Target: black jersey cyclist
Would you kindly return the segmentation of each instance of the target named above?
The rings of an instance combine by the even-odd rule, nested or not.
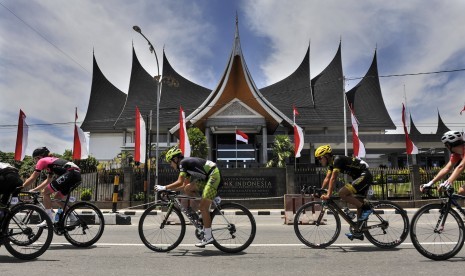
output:
[[[187,194],[191,196],[197,196],[200,191],[203,194],[199,205],[199,209],[201,213],[204,227],[204,238],[195,246],[199,247],[203,247],[208,244],[212,243],[214,239],[212,235],[210,209],[211,202],[215,199],[217,192],[223,181],[219,170],[214,162],[200,158],[194,157],[184,157],[181,150],[176,146],[169,149],[165,155],[165,159],[172,167],[172,168],[180,171],[177,181],[165,186],[156,185],[155,189],[158,191],[167,189],[170,190],[182,190]]]
[[[10,195],[14,192],[16,188],[22,186],[23,182],[19,174],[19,171],[9,163],[0,162],[0,218],[0,222],[4,214],[4,208],[6,208]]]
[[[354,197],[354,194],[365,194],[368,190],[373,180],[372,174],[368,170],[368,164],[364,161],[358,158],[341,155],[333,155],[330,145],[324,145],[317,148],[315,152],[315,156],[323,166],[327,166],[328,170],[325,178],[322,184],[322,188],[328,187],[328,193],[319,197],[323,200],[329,199],[333,191],[339,173],[346,174],[352,178],[352,182],[344,185],[338,192],[342,200],[353,205],[357,208],[358,221],[367,220],[370,214],[373,212],[369,206],[363,203],[358,199]],[[363,239],[363,234],[353,234],[349,233],[345,235],[351,239],[356,238]]]
[[[465,142],[463,134],[461,132],[452,130],[445,133],[444,134],[441,139],[445,146],[450,152],[450,157],[449,161],[436,175],[429,183],[419,186],[422,193],[425,188],[431,187],[438,181],[444,178],[450,172],[452,172],[450,176],[442,183],[439,186],[440,189],[445,189],[450,186],[465,170]],[[465,195],[465,184],[458,189],[458,194]]]

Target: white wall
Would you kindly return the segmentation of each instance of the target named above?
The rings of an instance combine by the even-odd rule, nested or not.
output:
[[[123,133],[90,133],[89,140],[89,154],[95,158],[100,161],[110,160],[117,156],[121,152],[121,148],[124,140]]]

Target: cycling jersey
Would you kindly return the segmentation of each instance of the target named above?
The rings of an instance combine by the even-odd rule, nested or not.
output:
[[[364,161],[356,157],[350,157],[338,155],[335,155],[333,159],[333,163],[329,165],[328,170],[329,172],[336,171],[346,174],[350,176],[354,179],[360,177],[362,173],[368,171],[369,165]]]
[[[465,156],[465,143],[463,146],[463,153],[461,154],[452,152],[450,157],[450,161],[454,168],[457,167]]]
[[[220,173],[215,163],[211,161],[195,157],[186,157],[181,160],[179,164],[180,176],[183,176],[191,180],[192,183],[194,179],[200,180],[196,182],[196,183],[199,190],[202,194],[202,198],[206,198],[212,200],[216,196],[218,188],[222,187],[223,181]]]
[[[48,172],[53,173],[57,175],[61,175],[65,173],[70,170],[78,170],[79,172],[79,167],[75,164],[72,162],[62,159],[54,157],[42,157],[37,163],[35,169],[35,171],[39,172],[43,170],[47,170]]]

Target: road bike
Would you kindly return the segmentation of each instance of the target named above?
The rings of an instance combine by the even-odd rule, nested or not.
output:
[[[371,243],[380,248],[387,249],[396,247],[402,243],[408,235],[409,227],[409,220],[405,211],[398,205],[389,201],[374,201],[363,199],[373,211],[367,220],[359,221],[354,221],[355,214],[349,212],[348,208],[342,209],[332,197],[325,201],[312,201],[303,205],[297,210],[294,220],[294,230],[299,240],[306,245],[313,248],[326,248],[335,242],[339,235],[341,230],[341,216],[349,225],[350,234],[360,237],[360,239],[367,238]],[[304,187],[301,192],[305,194],[310,193],[315,197],[319,198],[321,194],[327,193],[327,189],[321,189],[314,187]]]
[[[21,204],[15,205],[18,201],[18,197],[10,195],[6,208],[1,208],[4,212],[4,216],[1,220],[0,237],[1,242],[10,254],[19,259],[28,260],[34,259],[42,255],[49,247],[52,241],[53,236],[52,225],[52,221],[44,210],[37,206],[30,204]],[[43,229],[37,225],[45,221],[47,228]],[[21,186],[14,194],[20,191]]]
[[[68,194],[65,200],[57,199],[52,199],[52,202],[60,202],[64,204],[63,207],[64,212],[58,214],[58,218],[53,224],[53,231],[58,235],[64,235],[67,241],[73,245],[79,247],[89,247],[99,240],[103,233],[105,224],[103,215],[98,207],[88,202],[75,202],[75,198],[71,196],[71,192],[79,185],[76,185]],[[40,200],[41,197],[39,192],[21,192],[20,194],[22,197],[21,202],[26,203],[33,204],[45,210],[44,206]]]
[[[167,190],[158,192],[158,198],[161,198],[148,207],[141,216],[138,228],[140,237],[143,243],[150,249],[157,252],[166,252],[175,249],[183,240],[186,230],[186,222],[183,214],[187,217],[188,221],[194,226],[197,239],[202,240],[204,235],[202,220],[197,213],[183,206],[180,199],[199,199],[199,198],[180,195],[174,191]],[[220,250],[227,253],[237,253],[246,249],[253,242],[256,232],[256,222],[251,212],[245,207],[239,204],[231,202],[225,203],[219,203],[212,201],[212,210],[210,214],[212,221],[212,234],[214,238],[213,245]]]
[[[454,188],[450,187],[445,190],[441,203],[432,203],[425,205],[418,210],[414,215],[411,223],[410,234],[412,242],[417,251],[427,258],[434,260],[446,260],[456,255],[462,248],[464,244],[465,232],[464,222],[458,211],[465,217],[465,210],[459,204],[457,200],[461,199],[465,199],[465,196],[454,193]],[[424,192],[430,195],[433,188],[424,188]]]

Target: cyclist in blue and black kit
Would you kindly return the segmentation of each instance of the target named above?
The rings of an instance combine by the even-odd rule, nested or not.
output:
[[[212,200],[216,197],[218,189],[222,185],[223,181],[219,170],[214,162],[200,158],[194,157],[184,157],[181,150],[176,146],[169,149],[165,156],[165,160],[171,165],[173,169],[179,170],[179,176],[176,181],[166,186],[156,185],[155,190],[159,191],[167,189],[168,190],[172,190],[183,191],[190,196],[197,196],[200,191],[202,195],[199,207],[202,217],[204,228],[204,238],[195,246],[199,247],[203,247],[208,244],[212,243],[214,239],[212,235],[211,224],[210,207]]]
[[[339,173],[347,174],[352,178],[352,182],[347,184],[338,191],[340,198],[346,202],[356,206],[358,221],[363,221],[368,219],[369,215],[373,212],[370,207],[354,197],[354,194],[365,194],[368,190],[373,180],[372,174],[368,170],[368,164],[364,161],[356,157],[350,157],[342,155],[333,155],[330,145],[324,145],[317,148],[315,152],[315,156],[323,166],[327,166],[328,170],[325,178],[322,184],[322,188],[328,187],[328,193],[319,197],[323,200],[326,200],[330,198],[334,188]],[[363,239],[363,234],[351,233],[347,233],[346,236],[351,240],[355,238],[359,239]]]

